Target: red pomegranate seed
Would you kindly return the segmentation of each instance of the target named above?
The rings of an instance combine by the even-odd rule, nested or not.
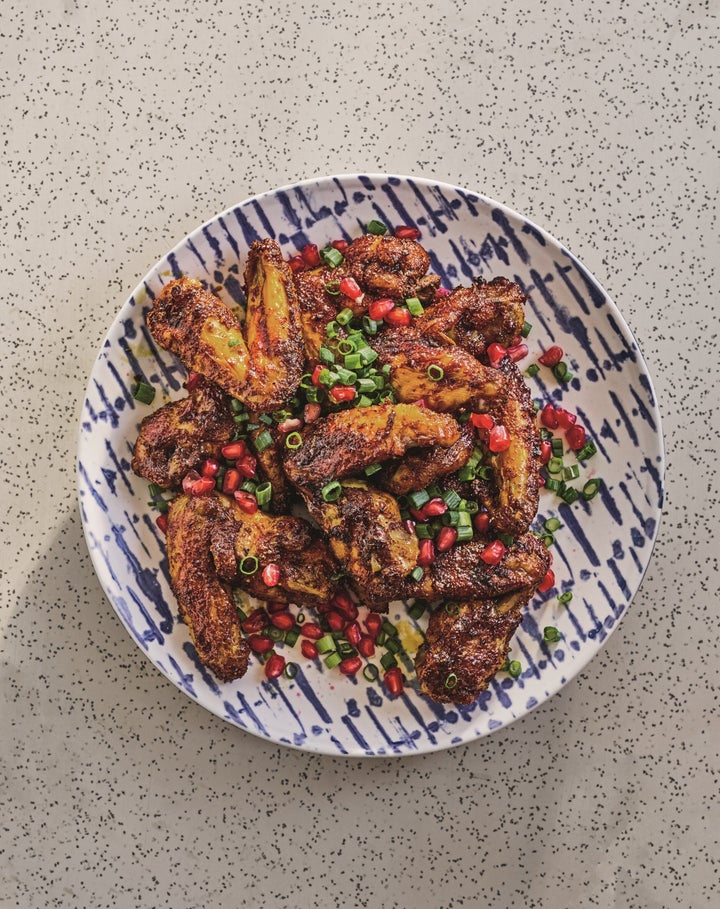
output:
[[[563,357],[563,350],[559,346],[553,345],[538,358],[541,364],[550,367],[557,365]]]
[[[345,635],[348,641],[353,647],[357,647],[362,635],[360,628],[357,622],[353,622],[345,629]]]
[[[241,475],[247,479],[251,479],[255,477],[256,473],[257,459],[253,456],[247,453],[244,457],[236,461],[236,468],[241,474]]]
[[[555,408],[552,404],[548,403],[542,409],[540,413],[540,421],[545,428],[554,429],[558,428],[558,421]]]
[[[186,390],[190,394],[196,387],[200,379],[200,374],[194,371],[190,371],[186,380],[185,385]]]
[[[314,643],[310,640],[303,640],[301,643],[301,651],[303,656],[307,659],[313,660],[318,658],[318,650]]]
[[[555,577],[554,573],[552,569],[548,569],[540,584],[538,586],[538,591],[545,592],[551,589],[555,584]]]
[[[229,468],[226,472],[223,478],[222,491],[227,494],[233,494],[240,486],[242,478],[240,472],[235,468]]]
[[[215,485],[214,479],[210,477],[201,477],[195,470],[191,470],[185,477],[182,484],[184,492],[190,495],[197,496],[201,496],[214,489]]]
[[[242,490],[239,490],[233,493],[234,498],[241,510],[245,513],[251,515],[256,513],[259,507],[255,496]]]
[[[538,485],[540,488],[545,487],[546,483],[546,479],[542,474],[538,474],[537,479]]]
[[[384,684],[387,691],[391,696],[398,696],[403,692],[404,688],[401,670],[397,667],[393,667],[385,672],[383,679]]]
[[[499,424],[494,426],[490,431],[489,435],[488,446],[491,452],[498,453],[507,450],[512,442],[505,426]]]
[[[476,428],[482,430],[490,430],[494,424],[494,418],[489,413],[472,413],[470,417],[470,423]]]
[[[573,451],[578,451],[584,447],[586,440],[586,432],[583,426],[576,424],[567,429],[566,438],[568,444]]]
[[[332,632],[333,631],[342,631],[344,628],[347,621],[340,613],[333,610],[331,610],[325,614],[325,618]]]
[[[417,565],[424,568],[430,566],[435,560],[435,549],[433,540],[427,539],[420,540],[419,549],[419,554],[417,560]]]
[[[247,634],[252,634],[257,633],[264,629],[269,623],[269,618],[264,609],[258,609],[251,614],[248,618],[241,623],[242,630]]]
[[[363,634],[358,642],[357,647],[358,652],[365,658],[369,658],[373,656],[375,652],[375,647],[373,639],[370,635]]]
[[[220,469],[220,464],[218,460],[214,458],[207,458],[202,464],[200,470],[201,475],[205,477],[216,477]]]
[[[415,518],[416,521],[421,522],[425,521],[425,516],[423,510],[414,508],[409,509],[411,515]]]
[[[311,267],[319,266],[321,262],[318,248],[316,244],[308,243],[301,249],[300,254],[306,264]]]
[[[307,264],[301,255],[296,255],[288,259],[288,264],[293,273],[297,273],[303,271],[307,268]]]
[[[200,476],[197,471],[193,470],[189,470],[183,479],[182,484],[183,491],[187,494],[191,494],[192,490],[192,487],[196,481],[200,479]]]
[[[541,463],[544,465],[548,463],[552,456],[552,447],[549,441],[543,439],[540,446],[540,455]]]
[[[269,587],[273,587],[278,585],[280,578],[280,569],[278,565],[274,563],[269,563],[263,570],[261,576],[265,585]]]
[[[403,525],[406,531],[411,534],[415,532],[415,521],[409,519],[403,520]]]
[[[384,318],[385,322],[396,327],[408,327],[412,322],[412,316],[410,312],[407,308],[398,308],[396,307],[387,313]]]
[[[441,498],[437,497],[432,499],[424,505],[421,511],[424,518],[436,517],[445,513],[448,509],[446,502]]]
[[[329,395],[335,402],[339,403],[353,400],[356,394],[355,388],[351,386],[343,386],[339,385],[334,387],[330,390]]]
[[[356,300],[363,296],[363,292],[353,277],[345,277],[340,282],[340,292],[351,299]]]
[[[426,408],[426,402],[424,397],[423,397],[414,402],[415,406],[422,408]]]
[[[342,614],[346,619],[353,620],[357,617],[358,613],[357,607],[350,597],[342,590],[338,590],[332,598],[330,605]]]
[[[295,619],[289,612],[285,611],[271,614],[270,621],[275,627],[283,631],[288,631],[295,626]]]
[[[370,303],[368,310],[369,317],[376,321],[380,321],[384,319],[387,314],[395,308],[395,302],[389,298],[381,298]]]
[[[434,542],[436,550],[440,553],[448,551],[456,542],[458,534],[457,530],[452,527],[448,526],[440,529],[436,537]]]
[[[488,566],[497,566],[505,554],[507,550],[506,546],[500,540],[496,540],[489,545],[480,553],[480,557]]]
[[[278,678],[284,672],[286,663],[285,658],[281,655],[274,652],[267,661],[264,668],[265,674],[268,679]]]
[[[497,368],[507,354],[506,348],[498,343],[495,342],[489,345],[486,352],[491,366]]]
[[[419,230],[414,226],[401,225],[395,228],[394,233],[395,237],[402,239],[406,239],[415,240],[419,239],[421,235]]]
[[[338,239],[333,241],[330,245],[344,255],[348,249],[349,245],[348,241],[342,239]]]
[[[238,441],[232,442],[222,447],[221,452],[224,458],[228,460],[235,460],[244,456],[247,450],[246,442],[243,439]]]
[[[301,635],[311,640],[318,640],[325,634],[319,624],[312,622],[306,622],[301,627]]]
[[[518,362],[527,356],[529,352],[528,346],[523,343],[515,343],[507,349],[507,354],[513,362]]]
[[[490,526],[490,518],[488,512],[478,512],[473,519],[473,524],[478,533],[485,534],[489,532]]]
[[[321,413],[321,406],[316,403],[309,403],[305,405],[303,414],[305,423],[312,423],[320,417]]]
[[[560,407],[556,407],[556,415],[558,422],[558,427],[564,430],[568,429],[576,423],[578,417],[573,413],[568,411]]]
[[[155,522],[157,526],[164,535],[167,531],[169,517],[167,513],[162,513],[156,518]]]
[[[436,291],[434,297],[436,301],[441,299],[450,295],[451,291],[447,288],[439,287]]]
[[[320,384],[319,376],[324,367],[322,364],[317,364],[314,368],[311,376],[311,380],[314,385],[317,386]]]
[[[362,666],[362,660],[357,656],[351,656],[341,661],[338,667],[343,674],[349,676],[354,675],[359,671]]]
[[[380,614],[371,611],[366,617],[364,623],[369,635],[371,636],[373,640],[377,637],[382,627],[383,620]]]
[[[266,653],[273,649],[274,643],[272,639],[264,635],[253,635],[248,638],[248,643],[253,652],[258,653]]]
[[[303,425],[303,421],[298,418],[289,418],[280,422],[277,427],[281,433],[286,434],[301,429]]]
[[[275,614],[281,612],[288,612],[288,607],[287,603],[279,601],[268,601],[266,604],[266,608],[269,614]]]

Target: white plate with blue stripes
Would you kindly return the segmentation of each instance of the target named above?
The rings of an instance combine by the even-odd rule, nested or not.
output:
[[[485,736],[529,712],[552,696],[587,664],[617,626],[638,589],[650,559],[661,513],[664,465],[660,419],[651,378],[637,344],[614,303],[584,266],[542,229],[506,207],[477,193],[431,180],[387,175],[349,175],[309,180],[259,195],[221,213],[189,235],[153,267],[122,307],[103,344],[91,374],[80,425],[78,463],[79,502],[88,548],[106,595],[136,644],[160,671],[192,699],[233,725],[279,744],[329,754],[400,756],[446,748]],[[256,660],[242,680],[220,684],[199,662],[170,590],[164,540],[147,505],[147,482],[133,475],[129,463],[140,420],[152,409],[133,400],[132,387],[137,377],[158,389],[153,407],[182,396],[185,371],[175,358],[157,348],[147,330],[144,315],[166,281],[183,273],[210,283],[228,303],[242,302],[241,277],[248,247],[255,238],[274,237],[288,256],[310,241],[321,246],[337,238],[352,239],[374,218],[388,225],[415,225],[446,288],[501,274],[519,283],[529,297],[526,318],[531,324],[529,364],[552,343],[563,348],[573,379],[560,384],[547,369],[529,381],[535,397],[576,412],[599,452],[582,466],[580,482],[598,475],[604,484],[594,500],[567,505],[549,491],[542,492],[537,526],[552,516],[562,521],[553,547],[556,587],[534,598],[512,643],[512,659],[522,663],[519,678],[500,672],[476,702],[466,707],[435,704],[419,694],[411,679],[399,697],[388,697],[380,682],[369,683],[361,674],[351,679],[302,658],[297,647],[285,654],[300,665],[296,678],[268,681]],[[542,636],[545,626],[557,627],[562,639],[549,645]],[[558,594],[571,589],[573,597],[567,606],[558,602]],[[390,618],[408,618],[399,603]]]

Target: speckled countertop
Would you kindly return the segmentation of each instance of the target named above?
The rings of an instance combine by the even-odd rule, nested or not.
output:
[[[0,207],[0,249],[3,271],[2,517],[0,905],[24,907],[388,906],[419,907],[709,907],[718,905],[719,776],[717,458],[720,429],[714,279],[718,257],[718,2],[598,1],[590,12],[571,0],[376,2],[101,2],[9,0],[0,11],[0,152],[5,186]],[[307,176],[360,170],[424,174],[482,191],[526,214],[567,244],[610,291],[639,341],[657,386],[667,447],[667,499],[659,540],[642,588],[618,631],[583,674],[537,711],[484,741],[423,757],[369,761],[325,758],[275,747],[232,728],[188,700],[158,673],[134,645],[104,598],[86,550],[75,500],[74,460],[81,399],[96,352],[120,304],[151,264],[200,221],[254,193]]]

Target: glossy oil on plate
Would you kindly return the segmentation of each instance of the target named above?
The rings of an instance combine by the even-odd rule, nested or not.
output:
[[[470,742],[512,722],[549,698],[586,665],[620,621],[642,581],[657,532],[663,493],[662,436],[653,386],[637,344],[614,304],[590,273],[551,236],[513,211],[476,193],[424,179],[378,175],[354,175],[311,180],[260,195],[222,213],[193,232],[152,269],[118,313],[93,368],[81,419],[78,464],[80,508],[90,554],[105,593],[134,641],[161,672],[191,698],[229,723],[276,743],[329,754],[388,756],[416,754]],[[368,683],[360,673],[354,680],[302,658],[297,647],[282,651],[300,666],[296,678],[267,681],[257,660],[242,680],[221,684],[199,662],[170,589],[164,539],[147,504],[147,482],[131,473],[130,460],[140,420],[163,403],[182,396],[186,371],[173,356],[158,349],[145,326],[145,314],[166,281],[184,274],[206,281],[228,303],[243,303],[241,278],[249,245],[255,239],[272,236],[289,256],[310,241],[321,246],[335,239],[357,237],[370,220],[418,226],[434,270],[447,288],[500,274],[517,282],[529,296],[525,318],[532,324],[527,365],[552,343],[562,347],[573,379],[560,384],[546,368],[529,381],[535,398],[573,410],[599,448],[596,456],[582,464],[578,485],[597,475],[604,481],[599,496],[567,506],[551,492],[542,491],[537,526],[551,516],[562,521],[552,548],[557,587],[534,598],[512,643],[511,657],[523,666],[517,680],[501,671],[475,703],[466,707],[435,704],[418,693],[412,676],[402,696],[388,697],[380,682]],[[158,389],[152,408],[134,401],[132,388],[138,377]],[[563,636],[556,644],[543,642],[543,627],[555,626]],[[558,603],[558,594],[570,590],[574,596],[568,606]],[[408,619],[400,603],[390,617]]]

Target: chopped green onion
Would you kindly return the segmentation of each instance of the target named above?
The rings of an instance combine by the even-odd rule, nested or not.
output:
[[[555,537],[552,532],[547,532],[541,535],[540,539],[547,549],[552,546],[555,541]]]
[[[556,517],[551,517],[544,521],[543,527],[552,534],[562,527],[560,520]]]
[[[385,224],[377,220],[372,219],[367,225],[366,228],[366,232],[376,235],[384,235],[388,229]]]
[[[241,574],[248,575],[252,575],[257,572],[259,565],[258,559],[254,556],[245,556],[240,562],[238,567]]]
[[[394,637],[398,635],[398,629],[387,619],[382,621],[382,629],[389,637]]]
[[[379,675],[379,671],[374,664],[368,663],[363,669],[363,676],[368,682],[372,682],[376,681]]]
[[[398,665],[395,657],[392,653],[388,652],[382,656],[380,661],[383,669],[387,670],[395,667]]]
[[[284,640],[286,644],[291,647],[295,645],[299,637],[300,633],[300,629],[296,627],[291,628],[293,629],[288,630],[285,634]]]
[[[532,325],[525,320],[523,326],[520,332],[521,337],[526,338],[528,337],[532,329]]]
[[[298,431],[293,431],[287,435],[285,440],[285,444],[288,449],[295,450],[302,446],[303,442],[302,437]]]
[[[428,502],[431,500],[427,490],[423,489],[407,494],[407,501],[409,506],[415,509],[419,509]]]
[[[340,251],[331,246],[329,246],[320,250],[320,256],[325,263],[327,265],[332,268],[336,268],[344,262],[344,257]]]
[[[335,356],[333,352],[328,348],[321,346],[319,350],[319,358],[321,362],[327,365],[335,365]]]
[[[272,482],[267,481],[260,484],[256,487],[255,494],[258,504],[261,508],[270,502],[272,495]]]
[[[457,686],[458,682],[458,676],[453,672],[446,677],[444,685],[446,689],[451,690]]]
[[[540,436],[542,440],[552,440],[553,436],[552,432],[544,427],[540,429]]]
[[[137,381],[132,393],[135,400],[141,403],[149,405],[153,402],[156,394],[156,389],[152,386],[142,381]]]
[[[356,344],[355,341],[349,338],[345,338],[338,341],[337,346],[338,353],[343,356],[349,355],[355,352],[356,348]]]
[[[284,672],[284,676],[289,679],[292,679],[296,677],[298,671],[298,667],[296,663],[292,662],[288,662],[285,667]],[[287,635],[286,638],[287,641]]]
[[[416,566],[410,574],[409,578],[414,581],[417,582],[421,581],[424,576],[424,570],[421,566]]]
[[[435,364],[431,364],[427,370],[428,377],[433,381],[440,381],[444,376],[444,370],[439,366]]]
[[[325,285],[325,289],[327,293],[333,296],[336,296],[340,294],[340,280],[330,280]]]
[[[340,325],[345,326],[349,324],[352,319],[354,315],[352,309],[346,307],[337,314],[336,319]]]
[[[460,611],[460,607],[458,603],[453,601],[449,601],[445,603],[444,609],[447,615],[452,616],[457,616]]]
[[[476,468],[475,473],[476,478],[484,480],[488,480],[492,478],[493,470],[491,466],[487,465],[482,465]]]
[[[455,529],[457,529],[457,533],[456,542],[466,542],[473,539],[473,530],[472,526],[464,525],[460,525]]]
[[[449,489],[442,494],[442,498],[445,502],[449,509],[456,509],[459,505],[461,501],[461,497],[453,490]]]
[[[324,661],[325,665],[330,669],[334,668],[340,664],[343,660],[343,656],[337,652],[333,652],[326,657]]]
[[[412,619],[417,620],[422,617],[427,607],[426,601],[418,599],[414,603],[409,609],[408,612]]]
[[[306,617],[304,613],[300,612],[296,617],[296,621],[298,625],[302,624],[306,621]]]
[[[472,466],[467,464],[459,469],[458,474],[458,479],[462,482],[470,482],[475,479],[476,473],[476,469]]]
[[[525,371],[527,376],[532,378],[536,376],[539,372],[539,367],[537,363],[532,363],[527,367]]]
[[[479,504],[475,501],[472,500],[464,502],[464,510],[470,515],[474,515],[478,513],[480,509]]]
[[[318,640],[315,643],[317,649],[320,654],[327,653],[335,649],[335,638],[330,634],[326,634]]]
[[[563,605],[567,605],[571,601],[573,597],[573,591],[569,590],[563,593],[557,597],[559,603]]]
[[[558,629],[553,626],[546,626],[543,631],[543,639],[547,642],[556,642],[560,640],[562,636]]]
[[[367,466],[364,471],[365,475],[369,477],[382,470],[382,464],[376,463]]]
[[[323,386],[331,387],[339,381],[338,375],[332,370],[325,368],[320,370],[318,376],[318,380]]]
[[[398,654],[402,650],[402,646],[397,638],[388,637],[386,644],[386,648],[390,653],[394,654]]]
[[[241,401],[240,401],[234,397],[230,399],[231,408],[234,414],[240,413],[244,411],[244,406]]]
[[[300,384],[300,388],[304,390],[313,390],[315,386],[312,382],[312,378],[311,374],[307,373],[301,376]]]
[[[594,478],[587,481],[584,485],[581,493],[584,500],[589,501],[597,495],[603,482],[598,478]]]
[[[435,534],[431,530],[429,524],[425,523],[418,523],[415,527],[415,533],[418,539],[434,539]]]
[[[340,383],[344,385],[354,385],[358,378],[356,373],[343,367],[337,366],[336,370]]]
[[[442,491],[436,483],[432,483],[426,487],[427,492],[431,498],[436,498],[441,497]]]
[[[265,632],[273,641],[278,642],[284,638],[284,633],[281,629],[274,627],[269,627]]]
[[[569,481],[567,480],[577,479],[579,476],[579,468],[576,463],[574,464],[563,468],[562,475],[564,480]]]
[[[237,347],[241,342],[241,338],[235,338],[237,339],[232,339],[228,341],[228,347],[232,349],[233,348]]]
[[[378,359],[378,355],[376,351],[366,345],[358,350],[363,366],[368,366],[376,360]]]
[[[563,463],[561,458],[555,457],[551,457],[547,465],[547,469],[549,473],[553,474],[557,474],[561,472],[563,468]]]
[[[370,398],[365,395],[361,395],[356,401],[355,406],[358,407],[368,407],[373,405],[374,401]]]
[[[322,487],[321,493],[323,500],[328,503],[334,502],[338,500],[342,494],[343,488],[339,481],[334,480]]]
[[[378,634],[376,638],[376,644],[379,646],[383,646],[386,644],[388,637],[385,632],[381,630]]]
[[[345,355],[344,360],[344,365],[346,369],[351,370],[359,370],[362,366],[360,355],[356,352]]]
[[[413,316],[419,316],[423,315],[424,311],[422,304],[419,298],[415,297],[405,299],[405,303],[408,309]]]
[[[254,481],[249,479],[244,481],[240,487],[241,490],[253,494],[255,494],[256,489],[258,484]]]
[[[258,418],[265,425],[269,426],[273,424],[273,417],[268,414],[260,414]]]
[[[515,678],[519,677],[522,671],[522,664],[518,661],[512,661],[508,664],[508,668],[507,670],[511,677]]]
[[[273,445],[273,438],[271,434],[268,430],[262,430],[257,437],[254,442],[255,447],[258,452],[261,452]]]
[[[362,321],[363,329],[367,335],[375,335],[378,330],[378,322],[369,317],[370,316],[364,315]]]
[[[597,449],[595,443],[590,439],[576,454],[576,458],[581,461],[587,460],[597,453]]]
[[[337,339],[340,326],[338,324],[335,320],[331,320],[326,326],[326,336],[330,339]]]
[[[580,494],[576,488],[572,487],[567,487],[561,494],[561,498],[568,504],[573,504],[580,496]]]
[[[560,488],[560,481],[551,477],[546,479],[545,484],[545,488],[551,491],[559,492]]]
[[[373,394],[377,390],[375,382],[370,378],[361,378],[356,382],[358,390],[362,393],[368,393]]]
[[[562,439],[558,437],[552,437],[550,440],[552,455],[558,457],[562,457],[564,453],[564,448]]]

